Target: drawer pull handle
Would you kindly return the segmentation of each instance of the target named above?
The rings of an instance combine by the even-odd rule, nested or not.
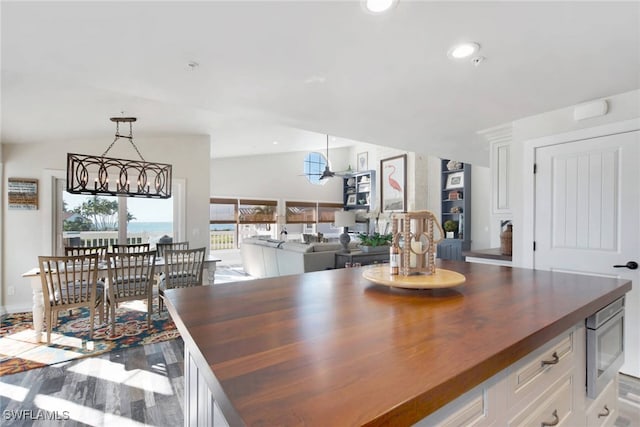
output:
[[[544,420],[541,424],[541,427],[550,427],[558,425],[560,420],[557,414],[557,410],[554,410],[552,414],[552,415],[554,418],[555,419],[551,422],[544,422]]]
[[[542,360],[541,362],[542,366],[550,365],[554,365],[558,363],[559,361],[559,357],[556,351],[552,355],[553,360]]]
[[[601,413],[598,414],[598,418],[605,417],[609,416],[610,415],[610,411],[606,404],[604,407],[605,412]]]

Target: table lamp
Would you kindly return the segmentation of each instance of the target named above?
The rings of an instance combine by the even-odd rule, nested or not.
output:
[[[347,228],[355,225],[356,221],[356,217],[354,212],[346,211],[335,211],[334,224],[337,227],[343,227],[343,233],[339,236],[339,240],[345,253],[350,252],[348,247],[350,240],[350,238],[347,232]]]

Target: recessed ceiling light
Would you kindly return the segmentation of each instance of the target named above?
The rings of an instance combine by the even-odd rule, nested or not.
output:
[[[453,46],[448,52],[448,57],[455,59],[462,59],[467,58],[473,55],[478,52],[480,47],[478,43],[472,42],[463,43]]]
[[[273,141],[273,144],[276,145],[280,142],[277,141]]]
[[[361,0],[366,10],[369,12],[378,14],[379,13],[383,13],[390,9],[396,4],[398,0]]]

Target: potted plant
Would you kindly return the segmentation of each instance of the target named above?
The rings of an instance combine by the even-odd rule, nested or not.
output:
[[[388,251],[392,240],[392,234],[381,234],[376,232],[372,234],[360,233],[359,232],[358,237],[360,241],[359,248],[364,252],[379,252]]]
[[[450,219],[446,221],[445,221],[443,225],[443,227],[446,233],[446,238],[455,238],[455,234],[458,230],[458,221],[455,221]]]

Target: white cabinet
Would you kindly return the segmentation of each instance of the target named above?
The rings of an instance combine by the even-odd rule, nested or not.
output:
[[[510,177],[511,159],[512,125],[509,124],[488,129],[478,132],[481,135],[487,140],[490,146],[491,189],[491,213],[495,215],[511,215],[511,181]]]
[[[595,400],[587,399],[586,416],[587,417],[586,424],[587,427],[605,427],[612,426],[618,416],[618,381],[616,377],[602,392]]]
[[[529,404],[539,396],[544,394],[558,378],[565,374],[571,373],[574,369],[575,351],[574,335],[576,331],[585,333],[584,328],[575,328],[564,333],[522,359],[509,369],[507,395],[509,408],[515,410]]]
[[[492,212],[495,214],[511,214],[510,189],[510,152],[511,140],[507,141],[493,142],[491,145],[491,168],[492,190]]]
[[[569,330],[566,331],[507,368],[422,420],[415,425],[422,427],[427,426],[449,427],[468,426],[566,426],[611,427],[618,415],[617,395],[618,391],[617,379],[611,382],[595,400],[586,397],[585,378],[585,324],[581,322]]]
[[[539,398],[534,401],[523,410],[514,416],[507,424],[509,427],[542,426],[570,426],[581,425],[582,423],[576,421],[576,412],[573,406],[573,401],[574,379],[571,373],[563,376],[542,393]]]

